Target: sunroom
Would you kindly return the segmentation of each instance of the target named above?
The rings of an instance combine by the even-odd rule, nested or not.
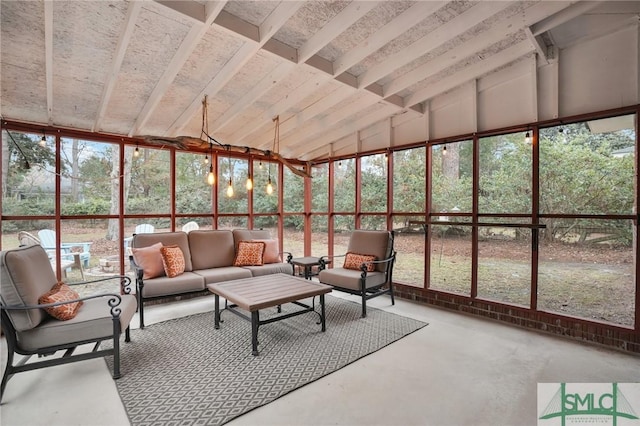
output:
[[[269,230],[281,248],[296,257],[344,254],[353,230],[393,230],[397,257],[392,279],[400,311],[437,307],[435,315],[466,314],[464,318],[557,336],[633,356],[640,354],[640,282],[638,278],[638,131],[640,107],[640,6],[639,2],[403,1],[99,1],[5,1],[1,5],[2,165],[1,250],[13,249],[28,240],[48,247],[58,279],[71,282],[131,273],[129,243],[134,233],[248,228]],[[169,298],[156,307],[159,311],[177,301]],[[391,302],[383,297],[372,306],[387,307]],[[339,423],[359,423],[355,418],[342,417]],[[208,303],[205,296],[185,303]],[[108,283],[106,290],[117,291],[117,283]]]

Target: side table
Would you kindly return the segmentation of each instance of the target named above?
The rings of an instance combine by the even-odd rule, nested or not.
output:
[[[305,279],[309,280],[316,274],[313,274],[313,266],[320,266],[320,257],[308,256],[306,257],[294,258],[289,261],[294,267],[294,276],[295,274],[295,267],[297,266],[304,269],[303,275]],[[324,263],[328,264],[331,262],[328,260]]]

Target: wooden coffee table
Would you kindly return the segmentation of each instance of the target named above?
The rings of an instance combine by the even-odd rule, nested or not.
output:
[[[217,283],[207,285],[209,291],[215,295],[215,328],[220,329],[220,295],[232,304],[227,304],[225,309],[251,322],[252,336],[252,349],[254,357],[259,355],[257,334],[259,326],[310,312],[319,313],[322,333],[326,330],[325,313],[325,294],[331,292],[333,287],[285,274],[274,274],[269,275]],[[284,314],[264,320],[260,320],[260,310],[271,307],[278,307],[278,313],[280,306],[287,303],[292,303],[304,308],[293,312]],[[320,312],[315,311],[315,302],[311,306],[299,301],[303,299],[319,295],[320,305]],[[246,315],[237,308],[250,312],[251,316]]]

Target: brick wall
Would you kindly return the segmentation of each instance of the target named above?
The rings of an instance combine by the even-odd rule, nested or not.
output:
[[[544,312],[539,312],[520,307],[512,306],[484,300],[472,299],[468,296],[459,295],[408,286],[399,284],[394,284],[394,294],[399,297],[460,312],[492,319],[517,326],[551,334],[563,336],[568,338],[597,344],[631,353],[640,354],[640,330],[636,331],[619,326],[594,322],[579,318],[575,318]]]

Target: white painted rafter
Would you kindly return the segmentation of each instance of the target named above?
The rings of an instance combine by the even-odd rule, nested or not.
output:
[[[436,29],[430,32],[420,39],[409,46],[390,56],[380,63],[361,74],[358,78],[358,87],[362,88],[366,87],[403,66],[415,60],[415,58],[425,54],[441,46],[450,40],[464,33],[490,17],[510,6],[512,2],[503,1],[499,2],[493,2],[479,3]]]
[[[420,90],[405,98],[405,105],[408,106],[423,102],[481,76],[490,72],[495,69],[503,66],[535,50],[529,41],[527,40],[518,43],[474,64],[465,67],[462,71],[440,80]]]
[[[96,119],[94,123],[92,131],[100,131],[103,120],[112,94],[117,82],[121,67],[139,15],[142,6],[142,2],[130,2],[128,7],[123,30],[120,34],[110,71],[107,74],[107,80],[104,85],[98,110]]]
[[[359,45],[347,52],[335,61],[333,65],[333,72],[334,76],[341,74],[361,61],[371,54],[378,50],[388,43],[419,23],[427,18],[432,14],[443,6],[447,2],[433,1],[418,2],[396,17],[377,31],[370,37],[359,44]]]
[[[298,62],[305,62],[361,18],[378,5],[379,1],[366,1],[368,2],[353,1],[348,5],[329,22],[319,30],[303,45],[298,50]]]
[[[496,23],[486,31],[458,46],[446,52],[440,56],[385,84],[383,92],[385,96],[395,94],[421,81],[450,67],[468,57],[493,45],[516,31],[520,25],[531,25],[552,15],[566,8],[568,4],[561,2],[540,2],[525,10],[523,15],[516,15]]]
[[[213,22],[227,2],[225,1],[208,2],[202,7],[204,23],[197,20],[183,40],[169,64],[142,108],[128,136],[144,133],[142,129],[162,99],[198,44],[210,28]],[[170,3],[189,3],[180,1]],[[165,2],[160,2],[166,5]]]
[[[48,124],[51,125],[53,121],[53,0],[45,0],[44,3],[45,53],[45,74],[46,86],[47,108],[47,116]]]
[[[570,2],[569,7],[535,24],[531,26],[532,33],[535,37],[579,16],[588,12],[604,3],[603,1],[581,1],[579,2]]]
[[[191,103],[181,114],[168,130],[167,135],[178,135],[182,129],[186,126],[200,107],[203,99],[205,95],[214,96],[241,70],[243,66],[255,56],[266,42],[270,39],[303,4],[302,2],[281,2],[272,12],[262,24],[259,29],[260,42],[247,41],[212,79],[202,91],[193,99]]]

